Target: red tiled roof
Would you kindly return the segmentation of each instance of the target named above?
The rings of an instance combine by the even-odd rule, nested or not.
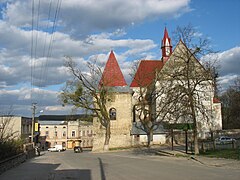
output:
[[[159,60],[142,60],[140,63],[134,78],[130,86],[131,87],[142,87],[147,86],[152,82],[155,77],[156,70],[161,70],[163,66],[163,62]]]
[[[221,102],[218,98],[214,97],[213,99],[213,103],[221,103]]]
[[[127,84],[121,71],[119,65],[113,52],[112,50],[110,54],[101,78],[99,85],[102,85],[110,87],[121,86],[127,86]]]

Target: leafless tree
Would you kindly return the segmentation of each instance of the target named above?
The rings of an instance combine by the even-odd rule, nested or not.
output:
[[[160,77],[165,80],[169,82],[173,82],[174,86],[166,86],[175,92],[179,100],[175,102],[175,108],[178,109],[177,114],[178,117],[181,117],[180,120],[193,123],[193,130],[195,154],[199,154],[198,141],[198,133],[201,125],[205,123],[209,123],[211,120],[211,108],[212,96],[211,91],[212,93],[214,87],[213,83],[213,79],[211,70],[214,64],[207,63],[209,64],[200,63],[197,58],[199,58],[213,52],[210,47],[209,40],[200,36],[196,36],[196,32],[192,25],[189,25],[185,27],[178,27],[174,33],[178,40],[181,39],[177,46],[180,48],[175,49],[169,60],[161,72]]]
[[[110,126],[110,118],[107,107],[107,103],[110,98],[111,100],[112,93],[111,88],[106,86],[104,82],[99,82],[102,76],[102,66],[97,65],[96,61],[92,63],[88,62],[86,66],[88,68],[85,72],[78,68],[77,66],[70,57],[66,57],[67,59],[66,66],[75,79],[66,83],[66,86],[60,96],[63,104],[69,104],[73,105],[77,108],[81,108],[87,110],[85,111],[90,112],[95,116],[96,116],[101,124],[105,129],[105,133],[104,150],[109,150],[110,133],[111,135]]]
[[[232,85],[221,95],[221,99],[223,107],[223,128],[226,129],[235,129],[240,128],[240,110],[239,112],[240,106],[240,76],[238,76],[235,80],[233,85]]]
[[[162,131],[163,122],[171,120],[170,114],[174,113],[175,110],[174,106],[174,102],[178,99],[171,93],[175,92],[164,87],[166,86],[165,81],[162,81],[162,79],[159,79],[157,75],[161,69],[161,65],[152,69],[154,70],[149,72],[141,71],[141,66],[140,68],[135,63],[133,67],[134,71],[134,80],[137,85],[134,89],[134,95],[133,93],[134,103],[133,111],[134,115],[135,127],[136,128],[140,129],[146,133],[148,138],[147,146],[150,147],[153,141],[153,135],[155,131]],[[168,84],[170,87],[172,82],[168,82]],[[138,69],[142,72],[137,72]]]
[[[14,125],[12,113],[10,113],[13,111],[10,111],[10,112],[1,114],[0,117],[0,143],[4,143],[6,142],[14,139],[17,138],[18,131],[14,131],[13,125],[14,127]]]

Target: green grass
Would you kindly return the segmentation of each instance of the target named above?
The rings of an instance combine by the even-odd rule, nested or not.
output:
[[[209,150],[205,152],[201,152],[200,155],[208,157],[224,158],[229,159],[235,159],[239,160],[240,158],[240,150],[238,149],[225,149],[223,150]]]

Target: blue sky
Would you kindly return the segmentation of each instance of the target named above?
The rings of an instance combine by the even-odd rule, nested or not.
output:
[[[132,61],[142,59],[161,59],[160,44],[165,26],[167,27],[170,37],[177,26],[185,26],[191,23],[196,29],[199,35],[210,38],[212,47],[216,52],[221,67],[219,80],[222,90],[230,85],[235,78],[239,76],[240,58],[240,0],[234,0],[147,0],[101,0],[78,1],[72,0],[65,1],[59,0],[41,0],[39,5],[39,0],[0,0],[0,107],[3,114],[11,107],[14,114],[27,116],[31,116],[31,102],[38,102],[37,107],[39,111],[43,109],[45,114],[71,114],[71,107],[62,107],[57,97],[65,82],[71,77],[64,66],[64,55],[70,55],[84,71],[84,63],[92,59],[96,59],[104,64],[111,50],[113,49],[126,79],[129,84],[131,80],[130,75]],[[54,34],[50,34],[57,6],[61,8],[56,23],[56,30]],[[32,5],[34,1],[34,8],[34,33],[31,32],[32,26]],[[48,17],[50,1],[52,8]],[[33,51],[31,56],[31,46]]]

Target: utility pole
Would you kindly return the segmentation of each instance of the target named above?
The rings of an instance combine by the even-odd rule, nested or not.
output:
[[[33,109],[32,116],[32,128],[31,137],[31,141],[33,144],[33,141],[34,137],[33,139],[34,133],[35,120],[35,116],[36,104],[38,103],[32,103],[32,111]]]

